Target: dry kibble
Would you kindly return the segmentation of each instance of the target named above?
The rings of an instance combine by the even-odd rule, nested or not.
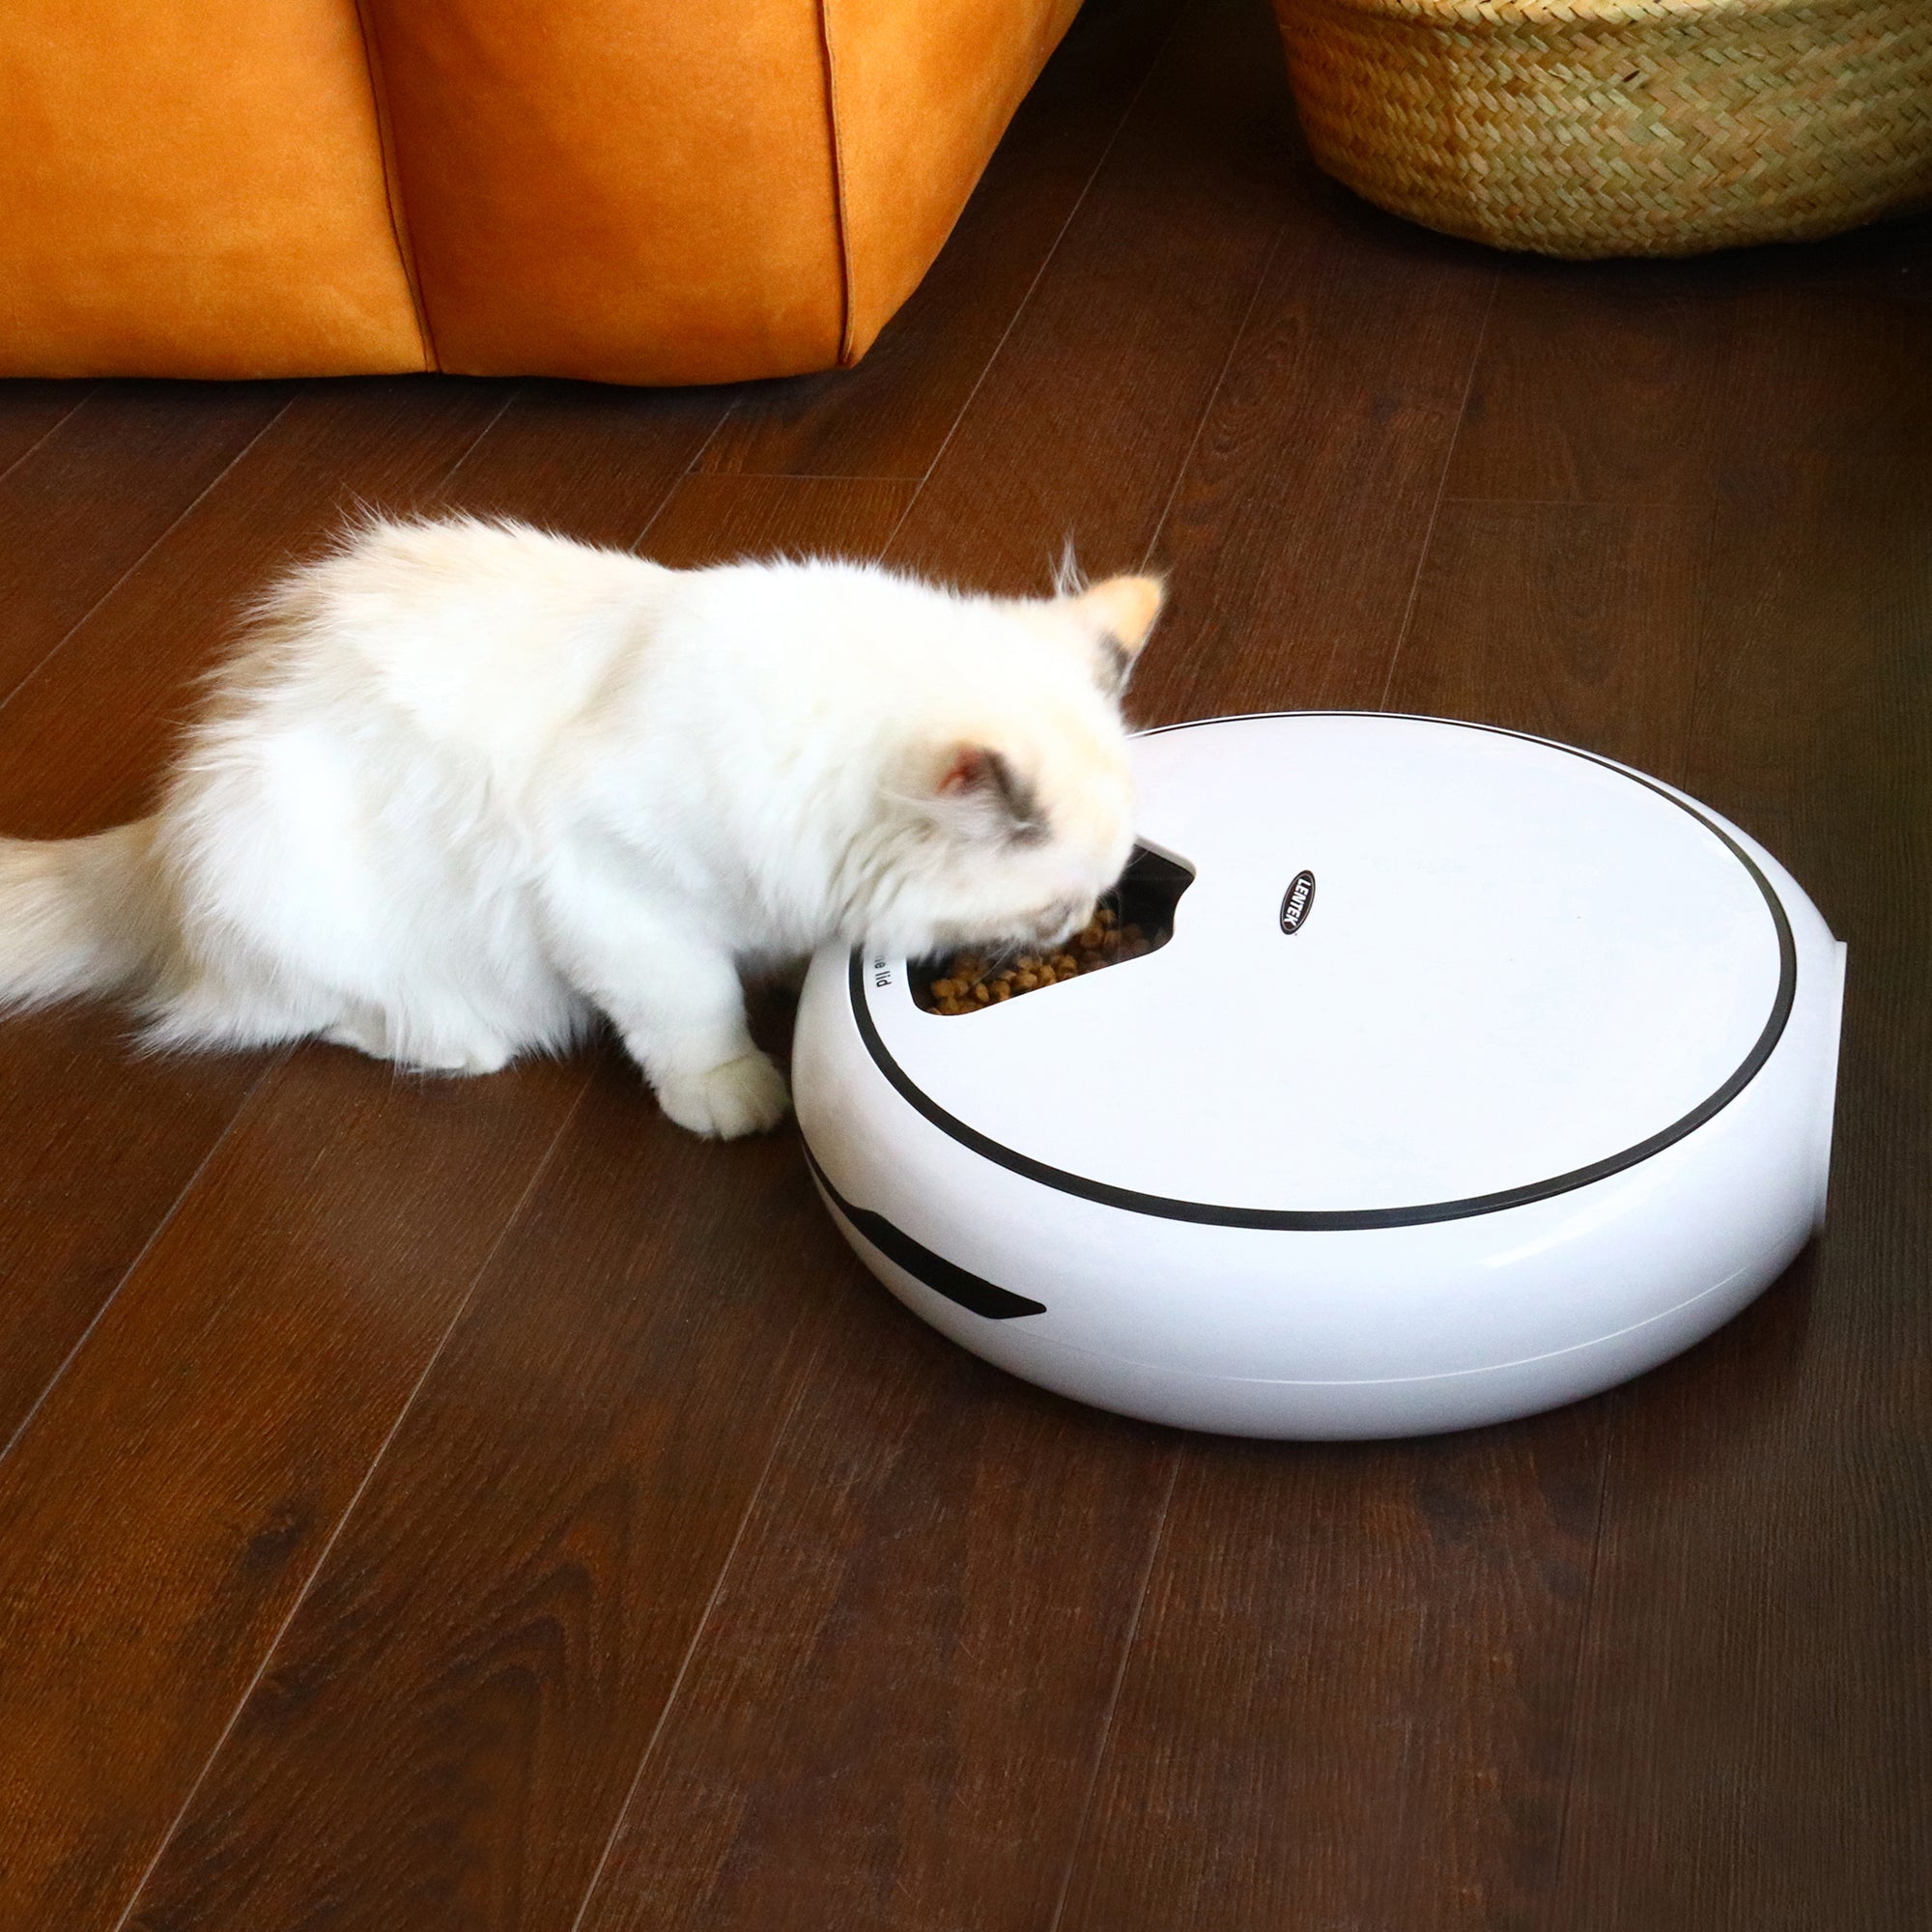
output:
[[[964,952],[937,964],[940,976],[925,983],[931,1010],[949,1016],[980,1011],[989,1006],[1146,954],[1155,948],[1140,924],[1122,923],[1115,907],[1102,906],[1085,927],[1063,944],[1062,950],[1046,953],[1026,952],[1002,961]]]

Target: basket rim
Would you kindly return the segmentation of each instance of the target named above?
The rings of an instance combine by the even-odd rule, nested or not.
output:
[[[1380,14],[1419,22],[1485,26],[1544,25],[1561,27],[1632,26],[1675,26],[1700,22],[1814,13],[1831,8],[1853,13],[1900,4],[1900,0],[1273,0],[1285,19],[1304,10]]]

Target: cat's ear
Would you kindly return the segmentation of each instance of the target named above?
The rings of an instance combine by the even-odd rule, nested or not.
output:
[[[1123,691],[1166,600],[1166,588],[1163,580],[1147,574],[1112,577],[1060,601],[1096,642],[1096,673],[1104,689],[1116,695]]]
[[[941,747],[928,764],[927,791],[935,807],[950,823],[974,835],[1008,839],[1029,839],[1043,837],[1047,826],[1032,789],[1002,752],[982,744],[963,739]]]

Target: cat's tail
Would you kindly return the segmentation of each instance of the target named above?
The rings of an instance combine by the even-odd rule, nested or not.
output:
[[[154,853],[155,819],[148,819],[85,838],[49,842],[0,838],[0,1010],[34,1007],[68,998],[127,988],[148,980],[167,941],[171,922]]]

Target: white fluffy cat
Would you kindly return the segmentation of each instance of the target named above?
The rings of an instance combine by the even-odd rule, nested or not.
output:
[[[366,524],[267,597],[173,772],[156,816],[87,838],[0,842],[0,1004],[19,1006],[117,988],[138,999],[152,1041],[168,1046],[244,1046],[315,1035],[416,1067],[484,1074],[523,1052],[563,1048],[599,1009],[613,1021],[671,1119],[696,1132],[733,1136],[774,1124],[786,1105],[782,1076],[748,1037],[739,975],[836,941],[917,955],[965,945],[1054,939],[1081,925],[1129,856],[1130,796],[1119,694],[1162,603],[1158,582],[1130,576],[1036,602],[954,594],[870,567],[832,562],[754,563],[682,573],[514,525],[458,521]]]

